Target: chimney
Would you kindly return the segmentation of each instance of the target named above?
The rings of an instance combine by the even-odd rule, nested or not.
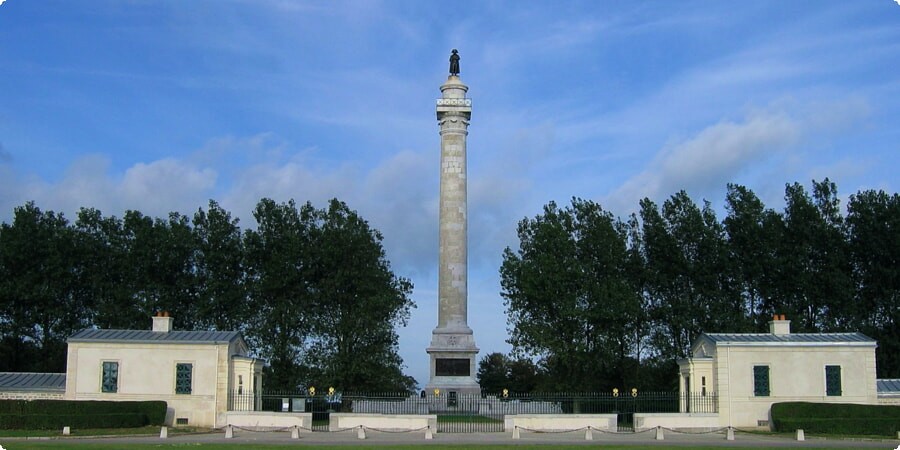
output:
[[[772,321],[769,322],[770,333],[777,336],[786,335],[790,335],[790,321],[786,319],[785,315],[781,314],[782,315],[775,314]]]
[[[168,311],[159,311],[152,319],[152,331],[157,332],[167,332],[171,331],[174,319],[170,317]]]

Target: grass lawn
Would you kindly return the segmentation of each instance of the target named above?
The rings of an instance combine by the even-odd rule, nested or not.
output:
[[[160,431],[160,426],[147,426],[138,428],[117,428],[95,429],[75,429],[71,430],[71,436],[114,436],[145,435],[159,435]],[[0,443],[3,437],[62,437],[62,430],[0,430]],[[168,430],[169,435],[202,432],[207,430],[193,427],[180,427],[176,428],[170,427]]]
[[[67,441],[11,441],[3,442],[0,438],[0,442],[7,450],[20,450],[60,448],[115,450],[139,449],[182,448],[261,450],[283,450],[288,447],[297,447],[297,444],[283,445],[260,445],[243,443],[225,444],[195,444],[191,443],[171,444],[104,444]],[[545,450],[576,449],[587,448],[581,445],[435,445],[398,445],[390,448],[441,450],[468,450],[479,448],[494,450],[520,450],[530,448]],[[684,449],[684,446],[665,447],[656,445],[650,446],[616,446],[593,445],[589,447],[599,447],[611,450],[657,450],[665,448],[675,448]],[[328,445],[329,450],[383,450],[389,447],[384,446],[340,445],[336,446]],[[721,447],[701,447],[710,450],[733,450],[735,447],[723,446]],[[792,448],[797,447],[776,447],[766,446],[767,449]],[[802,447],[809,450],[824,449],[819,447]],[[827,447],[832,450],[840,447]]]

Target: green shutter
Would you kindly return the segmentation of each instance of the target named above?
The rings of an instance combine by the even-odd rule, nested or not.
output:
[[[753,366],[754,386],[754,396],[770,396],[769,375],[769,366]]]
[[[192,364],[186,363],[178,363],[176,366],[176,381],[175,394],[191,394],[192,390]]]
[[[825,366],[826,384],[826,396],[842,396],[841,385],[841,366]]]

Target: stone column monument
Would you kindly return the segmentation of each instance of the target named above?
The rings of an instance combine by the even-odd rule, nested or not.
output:
[[[467,210],[466,147],[467,129],[471,115],[471,99],[465,98],[468,88],[459,78],[459,57],[455,48],[450,58],[450,74],[446,82],[441,87],[442,96],[437,101],[436,109],[441,139],[441,157],[440,190],[438,323],[432,334],[431,344],[426,350],[430,357],[430,379],[426,388],[430,396],[435,388],[452,403],[459,394],[480,394],[480,388],[475,379],[477,349],[472,331],[467,324]]]

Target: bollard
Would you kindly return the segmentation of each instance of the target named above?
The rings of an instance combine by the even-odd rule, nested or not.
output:
[[[590,426],[588,426],[585,432],[585,440],[593,440],[592,430]]]
[[[805,441],[805,437],[804,430],[802,429],[797,429],[796,432],[796,440],[799,441]]]
[[[160,437],[161,439],[165,439],[168,437],[168,433],[167,428],[166,426],[162,426],[160,429]]]
[[[292,427],[291,434],[291,438],[294,439],[299,439],[299,429],[297,425],[296,425]]]
[[[67,436],[71,434],[70,427],[68,426],[64,426],[62,432],[62,434]]]
[[[520,439],[520,433],[518,427],[519,426],[514,426],[513,434],[512,435],[512,439]]]
[[[663,431],[661,426],[657,426],[656,435],[655,439],[658,440],[664,440],[664,436]]]
[[[726,436],[726,440],[730,441],[734,441],[735,439],[734,429],[730,426],[727,429]]]
[[[425,437],[426,440],[432,440],[433,438],[433,433],[429,425],[426,430]]]
[[[226,439],[230,439],[234,437],[233,432],[233,428],[231,425],[227,425],[225,429],[225,437]]]
[[[357,438],[362,440],[366,439],[366,434],[365,429],[361,424],[358,429],[357,436]]]

